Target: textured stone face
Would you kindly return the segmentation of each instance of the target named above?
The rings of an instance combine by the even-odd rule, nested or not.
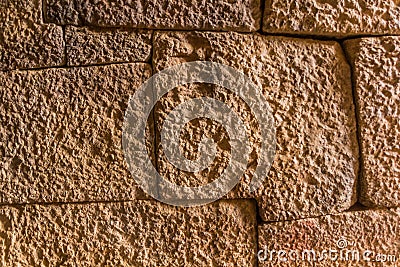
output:
[[[151,51],[151,31],[144,31],[117,29],[111,30],[98,30],[87,28],[88,27],[79,28],[71,26],[66,26],[66,39],[67,61],[67,65],[87,65],[107,63],[146,61],[149,59]]]
[[[400,34],[400,2],[397,0],[377,1],[341,0],[306,0],[302,1],[282,0],[266,0],[263,27],[263,31],[271,33],[310,34],[314,35],[337,36],[348,36],[364,34]]]
[[[258,228],[258,249],[263,251],[260,255],[259,266],[379,266],[397,266],[396,263],[389,261],[387,256],[385,263],[377,262],[385,259],[377,253],[387,255],[395,255],[398,262],[399,247],[400,243],[399,237],[400,233],[399,221],[400,217],[400,209],[394,209],[392,210],[375,210],[346,212],[342,214],[324,216],[317,218],[312,218],[295,221],[279,222],[261,225]],[[303,251],[314,250],[317,260],[306,261],[301,260]],[[277,258],[277,251],[283,250],[286,254],[281,253],[281,259],[286,258],[290,261],[285,263]],[[336,250],[331,254],[322,254],[323,250],[329,251]],[[358,252],[361,261],[350,260],[355,258]],[[313,258],[313,254],[309,254],[305,252],[304,256]],[[288,259],[294,259],[299,255],[299,260],[295,262]],[[287,254],[292,250],[296,252],[289,255]],[[275,251],[271,259],[271,250]],[[335,261],[330,259],[335,259],[335,255],[339,258]],[[265,249],[270,252],[264,253]]]
[[[175,151],[190,159],[195,159],[198,154],[198,146],[203,134],[214,139],[217,145],[217,152],[215,160],[209,168],[197,173],[190,173],[176,169],[165,157],[160,139],[163,121],[175,107],[191,98],[202,96],[209,96],[224,102],[235,111],[248,127],[247,132],[251,137],[252,151],[247,169],[238,186],[227,197],[257,197],[262,219],[268,221],[319,215],[347,209],[354,201],[354,192],[357,169],[358,150],[356,137],[355,116],[350,81],[350,69],[346,63],[340,47],[337,43],[253,35],[244,35],[233,33],[165,32],[155,34],[153,64],[155,72],[180,63],[197,60],[215,61],[235,68],[247,75],[263,90],[263,94],[273,111],[277,136],[277,149],[274,163],[262,187],[254,196],[247,192],[249,183],[256,164],[260,136],[257,124],[248,106],[237,96],[225,89],[211,85],[195,84],[175,88],[161,99],[155,109],[158,167],[161,174],[170,181],[180,185],[193,186],[204,185],[219,177],[229,162],[230,145],[229,138],[222,125],[203,118],[190,122],[181,132],[181,151]],[[169,194],[160,188],[161,197],[170,198]]]
[[[220,202],[204,207],[184,209],[149,201],[140,201],[124,203],[51,205],[47,206],[36,205],[17,208],[0,208],[0,247],[4,257],[0,258],[1,266],[45,266],[49,265],[86,266],[255,266],[256,232],[255,205],[248,201],[241,200],[234,203]]]
[[[256,256],[256,217],[255,202],[247,200],[224,201],[222,200],[205,206],[190,208],[183,208],[187,214],[188,220],[187,228],[188,236],[187,240],[188,250],[187,263],[183,266],[255,266]]]
[[[42,10],[41,5],[41,1],[37,0],[29,0],[25,1],[15,0],[0,0],[0,22],[1,26],[0,33],[0,70],[4,70],[20,68],[35,68],[40,67],[55,66],[63,64],[65,60],[64,55],[64,43],[63,39],[62,28],[53,24],[41,24],[42,20],[41,16]]]
[[[355,88],[357,100],[361,142],[363,169],[362,168],[360,200],[364,205],[395,206],[400,205],[400,89],[400,37],[383,37],[381,38],[369,38],[346,41],[345,45],[353,66]]]
[[[0,150],[2,159],[0,163],[0,203],[52,202],[110,200],[140,198],[145,197],[136,190],[135,182],[126,169],[121,143],[121,131],[124,113],[129,97],[143,81],[151,75],[150,65],[137,63],[105,66],[62,69],[51,69],[36,71],[14,71],[0,74],[0,95],[2,100],[0,104]]]
[[[197,1],[148,1],[142,0],[128,1],[115,1],[105,0],[93,2],[81,0],[44,0],[46,7],[46,17],[48,21],[60,24],[85,25],[108,26],[121,26],[143,28],[172,29],[199,29],[216,30],[255,31],[260,28],[261,10],[260,0],[242,0],[236,1],[218,0],[213,2],[196,0]]]

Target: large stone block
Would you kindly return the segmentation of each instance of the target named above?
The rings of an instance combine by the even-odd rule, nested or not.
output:
[[[0,70],[5,70],[21,68],[33,68],[63,65],[65,61],[64,50],[64,45],[62,28],[53,24],[42,25],[42,5],[40,0],[30,0],[26,1],[16,0],[0,0],[0,22],[1,26],[0,31]]]
[[[259,266],[398,266],[400,247],[400,229],[399,224],[400,210],[394,209],[392,210],[369,210],[345,212],[341,214],[324,216],[316,218],[311,218],[294,221],[278,222],[258,226],[258,254]]]
[[[273,111],[275,122],[277,143],[275,161],[262,187],[254,194],[248,194],[249,184],[258,159],[260,135],[258,126],[249,106],[240,98],[227,89],[207,84],[195,84],[177,87],[170,91],[156,104],[155,111],[158,167],[161,174],[168,180],[179,185],[192,186],[204,185],[218,178],[230,162],[230,144],[229,137],[223,126],[208,119],[200,118],[189,123],[182,129],[180,153],[189,159],[197,159],[199,142],[204,135],[215,140],[217,153],[214,162],[207,168],[196,173],[192,173],[177,169],[166,158],[163,147],[169,144],[161,144],[160,131],[167,116],[175,107],[191,98],[205,96],[215,98],[225,103],[238,114],[247,126],[246,132],[249,136],[252,149],[246,171],[239,185],[226,196],[230,198],[245,197],[257,197],[262,219],[268,221],[282,220],[320,215],[348,209],[355,201],[356,178],[358,167],[358,148],[356,136],[355,114],[351,86],[350,70],[339,44],[335,42],[323,42],[300,39],[231,33],[188,32],[155,32],[153,65],[155,72],[177,64],[197,60],[213,61],[233,67],[250,77],[262,90],[263,95]],[[160,188],[161,198],[170,199],[172,194]]]
[[[61,69],[62,68],[33,71],[13,71],[0,74],[0,95],[2,100],[0,104],[0,154],[2,159],[0,163],[0,203],[72,202],[81,201],[99,201],[141,198],[145,197],[137,187],[126,166],[121,141],[123,118],[129,96],[152,74],[149,64],[140,63],[103,66]],[[153,130],[149,127],[149,136]]]
[[[65,35],[66,39],[67,64],[71,66],[82,65],[90,65],[106,63],[112,63],[146,61],[150,58],[151,50],[151,31],[143,31],[120,29],[104,29],[98,30],[85,27],[80,28],[71,26],[67,26]]]
[[[105,0],[93,2],[81,0],[44,0],[46,7],[45,12],[47,20],[58,24],[86,25],[105,26],[122,26],[140,28],[167,29],[188,29],[225,30],[242,31],[246,32],[259,30],[261,22],[261,6],[259,0],[249,0],[229,1],[225,0],[211,1],[168,1],[164,0],[160,1],[148,1],[142,0],[128,1],[115,1]]]
[[[281,0],[266,0],[263,27],[263,31],[271,33],[302,34],[311,35],[319,35],[337,37],[360,35],[400,34],[400,2],[396,0],[375,1],[371,0],[305,0],[301,1]]]
[[[364,205],[373,206],[377,205],[391,207],[400,205],[400,84],[400,37],[382,37],[380,38],[365,38],[346,41],[345,45],[353,67],[354,84],[355,88],[359,121],[362,156],[362,172],[360,186],[360,200]]]
[[[220,202],[202,207],[183,209],[151,201],[142,201],[117,203],[45,205],[29,205],[16,208],[6,207],[0,208],[0,262],[1,266],[105,266],[256,266],[256,230],[255,205],[250,201],[241,200],[233,202]]]

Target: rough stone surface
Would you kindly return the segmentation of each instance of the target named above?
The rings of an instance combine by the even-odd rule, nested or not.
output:
[[[256,244],[256,229],[255,206],[252,202],[242,200],[233,202],[220,202],[201,207],[184,209],[150,201],[142,201],[119,203],[51,205],[35,205],[16,208],[4,207],[0,209],[0,266],[195,266],[255,266]]]
[[[129,97],[143,81],[151,76],[151,67],[147,64],[124,64],[99,67],[87,67],[63,69],[49,69],[37,71],[13,71],[0,74],[0,95],[2,100],[0,104],[0,154],[2,159],[0,163],[0,203],[99,201],[140,198],[144,197],[126,168],[121,143],[121,131],[124,113]]]
[[[275,33],[304,34],[331,36],[345,36],[373,34],[400,34],[400,0],[394,0],[377,1],[367,0],[306,0],[301,1],[285,0],[266,0],[263,27],[264,32]]]
[[[102,30],[91,29],[86,27],[80,28],[70,26],[66,26],[66,38],[67,64],[71,66],[76,65],[89,65],[105,63],[110,63],[146,61],[150,58],[151,50],[151,31],[144,31],[117,29],[109,30],[102,29]]]
[[[47,21],[53,22],[59,24],[85,25],[106,26],[123,26],[141,28],[174,29],[199,29],[214,30],[255,31],[260,28],[261,14],[261,6],[259,0],[248,0],[230,1],[226,0],[208,1],[168,1],[164,0],[160,1],[146,1],[142,0],[128,1],[119,1],[103,0],[94,2],[90,2],[82,0],[44,0],[46,7],[45,12]]]
[[[65,60],[64,55],[64,45],[62,28],[53,24],[41,24],[42,20],[41,15],[42,14],[41,1],[37,0],[30,0],[26,1],[16,0],[0,0],[0,70],[6,70],[20,68],[35,68],[40,67],[55,66],[63,64]]]
[[[360,200],[363,204],[370,206],[400,206],[400,200],[400,84],[400,37],[384,37],[380,38],[369,38],[346,41],[345,45],[353,66],[354,80],[359,121],[362,156],[362,168]]]
[[[189,186],[204,185],[217,178],[229,163],[229,138],[221,125],[202,118],[191,122],[182,130],[181,141],[181,151],[176,151],[191,159],[196,159],[199,141],[204,133],[215,140],[217,147],[217,152],[215,160],[210,167],[197,173],[190,173],[179,170],[169,163],[164,154],[160,140],[162,124],[169,112],[181,103],[193,97],[208,96],[218,99],[230,106],[248,126],[248,134],[253,148],[247,170],[240,183],[227,197],[257,197],[262,220],[270,221],[306,217],[330,213],[347,209],[355,200],[355,189],[358,166],[358,147],[356,137],[355,114],[352,97],[350,71],[339,44],[335,42],[328,42],[232,33],[182,32],[156,32],[154,38],[154,48],[153,65],[155,72],[180,63],[197,60],[215,61],[235,68],[247,75],[259,86],[263,89],[263,94],[273,111],[277,136],[277,150],[274,163],[261,189],[254,196],[247,193],[251,174],[256,165],[259,138],[258,127],[249,107],[239,98],[223,88],[201,84],[178,87],[172,90],[160,100],[155,108],[158,168],[161,174],[167,179],[177,184]],[[160,188],[161,197],[169,198],[169,194]]]
[[[278,222],[258,226],[258,249],[263,251],[260,255],[259,266],[397,266],[399,260],[400,244],[400,229],[399,225],[400,213],[399,209],[391,210],[375,210],[346,212],[342,214],[325,216],[294,221]],[[285,262],[278,259],[276,252],[270,257],[272,249],[276,251],[284,250],[286,255],[281,252],[281,259],[286,257],[289,261]],[[337,250],[331,254],[322,254],[324,250]],[[316,260],[307,252],[312,250],[316,253]],[[296,255],[299,255],[299,260],[295,261]],[[356,261],[358,252],[360,261]],[[302,255],[307,259],[312,259],[303,261]],[[291,250],[296,251],[288,256]],[[270,252],[264,253],[267,249]]]

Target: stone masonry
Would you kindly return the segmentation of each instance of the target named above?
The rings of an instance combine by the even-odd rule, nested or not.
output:
[[[400,266],[400,1],[340,0],[240,0],[190,1],[96,0],[0,0],[0,266],[346,266]],[[244,171],[235,187],[220,199],[205,205],[187,207],[166,204],[169,200],[184,201],[164,188],[159,178],[149,179],[148,185],[157,190],[157,200],[134,178],[145,175],[142,171],[129,169],[130,158],[125,157],[123,143],[124,121],[129,101],[148,79],[161,71],[193,61],[209,61],[226,65],[246,75],[260,89],[263,99],[270,107],[274,121],[276,140],[274,160],[260,187],[254,193],[248,190],[262,155],[260,148],[263,137],[251,104],[223,86],[204,83],[194,83],[177,86],[161,97],[145,120],[144,140],[130,140],[146,144],[146,153],[154,169],[168,182],[179,186],[196,187],[211,183],[219,178],[230,164],[240,164],[231,160],[232,147],[235,143],[222,123],[203,117],[192,120],[181,129],[179,148],[172,152],[195,162],[200,157],[203,138],[208,137],[215,145],[215,156],[209,166],[196,172],[185,171],[171,163],[165,152],[169,143],[163,143],[162,132],[169,114],[187,101],[206,97],[220,100],[241,119],[250,145],[250,156]],[[149,103],[154,100],[155,88],[143,101]]]

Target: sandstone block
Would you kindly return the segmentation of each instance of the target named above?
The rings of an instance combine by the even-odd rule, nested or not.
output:
[[[254,204],[242,200],[233,202],[219,202],[205,207],[182,209],[151,201],[142,201],[119,203],[73,204],[53,205],[32,205],[17,208],[5,207],[0,208],[0,262],[2,266],[41,266],[56,265],[79,266],[242,266],[255,266],[256,231],[255,208]]]
[[[376,1],[340,0],[306,0],[302,1],[280,0],[266,0],[263,27],[263,31],[271,33],[281,33],[298,34],[317,35],[339,37],[360,35],[400,34],[400,3],[398,0]]]
[[[188,243],[189,247],[187,257],[187,263],[183,266],[256,266],[256,224],[256,211],[255,202],[248,200],[222,200],[204,206],[189,208],[181,208],[186,211],[189,220],[187,227]]]
[[[151,48],[151,31],[144,31],[117,29],[110,30],[106,29],[98,30],[85,27],[81,28],[70,26],[66,26],[66,40],[67,64],[71,66],[82,65],[91,65],[105,63],[112,63],[146,61],[150,58]]]
[[[21,68],[33,68],[63,65],[65,61],[64,52],[64,45],[62,28],[53,24],[41,24],[42,20],[41,16],[42,10],[41,6],[41,1],[37,0],[19,1],[21,0],[12,0],[8,1],[2,0],[0,3],[0,24],[2,25],[0,31],[0,70],[5,70]]]
[[[345,45],[353,67],[354,83],[357,101],[362,155],[362,172],[360,186],[361,191],[360,200],[364,205],[373,206],[384,206],[391,207],[400,205],[400,84],[400,37],[382,37],[380,38],[365,38],[346,41]]]
[[[173,2],[164,0],[160,1],[146,1],[142,0],[128,1],[115,1],[105,0],[93,2],[89,2],[81,0],[45,0],[46,7],[45,12],[47,21],[59,24],[82,25],[109,26],[115,27],[122,26],[140,28],[167,29],[185,29],[224,30],[241,31],[246,32],[258,30],[260,28],[261,14],[261,6],[259,0],[244,0],[234,1],[220,0],[211,2],[209,1],[175,1]]]
[[[33,71],[14,71],[2,73],[0,77],[0,94],[2,100],[0,104],[0,153],[2,159],[0,163],[0,203],[65,202],[119,200],[123,199],[144,198],[143,193],[137,190],[135,183],[126,166],[121,143],[123,117],[129,96],[133,94],[138,86],[152,74],[149,64],[140,63],[103,66],[61,69],[62,68]],[[152,131],[149,127],[149,136]]]
[[[167,93],[156,105],[155,110],[158,167],[160,174],[173,183],[192,187],[206,184],[218,178],[230,162],[230,140],[223,126],[203,117],[192,121],[181,130],[181,145],[179,153],[192,160],[198,156],[199,142],[204,135],[212,138],[216,144],[216,156],[209,168],[193,173],[180,170],[171,164],[165,156],[161,140],[160,136],[165,118],[178,105],[192,98],[204,96],[215,98],[225,103],[236,112],[246,125],[252,149],[246,171],[237,187],[228,194],[227,198],[248,197],[257,197],[262,219],[268,221],[315,216],[348,209],[355,201],[356,176],[358,168],[358,152],[356,135],[355,116],[351,87],[350,70],[339,44],[335,42],[324,42],[300,39],[231,33],[187,32],[155,32],[153,66],[156,72],[180,63],[198,60],[214,61],[233,67],[250,77],[255,84],[262,88],[263,95],[273,111],[275,122],[277,143],[275,161],[262,187],[254,194],[248,194],[248,186],[257,163],[259,143],[261,139],[257,124],[249,106],[240,98],[226,89],[208,84],[192,84],[175,88]],[[171,197],[170,193],[160,188],[160,194],[167,199]]]
[[[260,225],[258,229],[259,266],[397,266],[400,242],[399,238],[400,230],[399,224],[400,210],[395,209],[391,210],[369,210],[345,212],[341,214],[324,216],[316,218],[311,218],[294,221],[280,222]]]

